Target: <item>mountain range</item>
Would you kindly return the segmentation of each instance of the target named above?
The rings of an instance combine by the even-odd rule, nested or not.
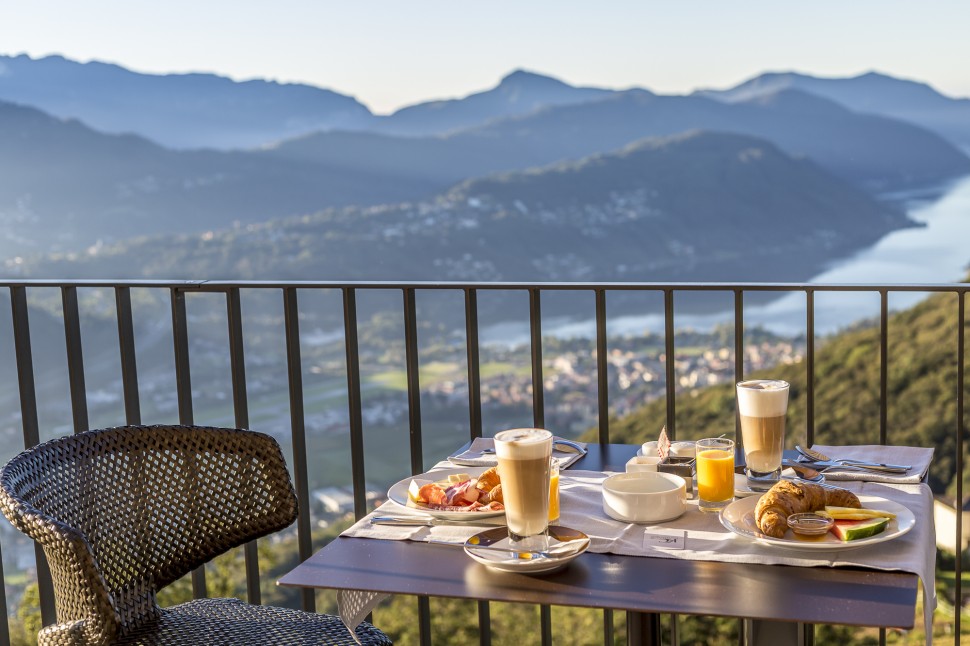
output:
[[[105,63],[80,63],[55,56],[35,60],[23,55],[0,59],[0,256],[18,274],[57,266],[62,276],[99,268],[100,275],[120,275],[102,265],[115,251],[153,244],[162,257],[145,271],[165,267],[174,279],[193,267],[199,277],[388,277],[547,280],[641,280],[735,274],[741,242],[735,231],[774,219],[781,227],[758,239],[763,251],[789,249],[796,239],[807,258],[787,264],[788,278],[805,280],[822,264],[866,246],[888,231],[910,224],[893,208],[870,198],[900,188],[933,185],[970,172],[970,160],[953,142],[919,124],[859,110],[810,90],[803,77],[753,81],[730,92],[663,97],[642,89],[619,91],[578,86],[518,69],[495,87],[463,98],[421,103],[385,116],[374,115],[355,99],[324,89],[262,81],[237,82],[210,74],[147,75]],[[245,240],[248,230],[254,240],[307,236],[289,251],[322,258],[305,263],[278,252],[247,250],[245,263],[226,247],[224,258],[168,262],[183,255],[168,248],[196,240]],[[889,78],[879,85],[924,96],[928,88]],[[529,240],[542,246],[542,261],[520,246]],[[84,268],[62,265],[65,258],[86,259]],[[23,258],[58,253],[50,263]],[[955,109],[963,104],[941,96],[938,102]]]
[[[298,279],[314,276],[330,279],[469,280],[522,281],[640,280],[753,279],[769,271],[776,280],[793,279],[818,271],[825,262],[872,243],[890,230],[913,225],[903,212],[828,174],[809,160],[792,158],[767,141],[730,133],[694,132],[673,137],[640,141],[615,152],[538,169],[466,181],[431,199],[399,205],[330,209],[318,214],[199,235],[158,236],[104,246],[86,253],[24,261],[18,266],[30,276],[109,277],[120,267],[141,278],[181,278]]]
[[[291,160],[308,161],[357,169],[382,170],[396,175],[406,171],[446,183],[504,170],[518,170],[581,157],[618,148],[644,137],[666,136],[693,129],[738,132],[768,139],[790,154],[808,156],[831,172],[875,192],[932,182],[970,172],[970,159],[948,141],[920,127],[884,117],[853,112],[831,101],[797,90],[783,90],[745,102],[726,103],[702,97],[660,96],[641,90],[614,93],[596,101],[545,108],[522,116],[506,118],[444,136],[428,137],[391,137],[369,133],[326,132],[284,142],[265,150],[265,154]]]
[[[61,119],[78,119],[94,129],[111,134],[136,134],[170,148],[248,148],[313,131],[356,126],[371,119],[370,110],[353,98],[328,90],[302,84],[284,84],[262,80],[238,82],[212,74],[177,74],[157,75],[136,73],[117,65],[98,62],[81,63],[56,56],[33,59],[25,55],[0,57],[0,100],[32,106]]]
[[[933,131],[965,149],[970,151],[970,99],[946,97],[926,84],[872,72],[849,78],[822,78],[791,72],[762,74],[733,88],[719,91],[711,90],[701,91],[697,94],[731,102],[752,100],[757,97],[773,94],[784,89],[797,89],[832,100],[854,111],[880,115],[913,123]]]
[[[33,108],[0,102],[0,247],[0,258],[84,248],[99,241],[112,241],[176,230],[197,232],[233,226],[234,222],[248,223],[317,211],[324,207],[401,201],[418,197],[440,188],[441,184],[413,176],[396,177],[391,173],[274,158],[254,152],[227,152],[207,150],[173,151],[135,135],[110,135],[97,132],[77,120],[60,120]]]

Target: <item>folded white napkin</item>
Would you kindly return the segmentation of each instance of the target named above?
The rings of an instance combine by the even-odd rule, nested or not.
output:
[[[874,471],[827,469],[824,473],[826,480],[835,481],[859,481],[904,484],[918,484],[924,480],[934,454],[934,448],[929,448],[902,446],[866,445],[832,446],[815,444],[813,448],[834,459],[856,459],[891,464],[912,465],[907,472],[898,474]]]
[[[447,459],[454,464],[462,466],[480,466],[489,467],[497,464],[497,457],[493,454],[482,453],[486,449],[494,449],[494,439],[481,437],[474,439],[468,449],[463,452],[451,456]],[[565,469],[585,455],[587,443],[575,442],[583,448],[583,453],[569,450],[563,450],[554,443],[552,456],[560,460],[560,468]]]

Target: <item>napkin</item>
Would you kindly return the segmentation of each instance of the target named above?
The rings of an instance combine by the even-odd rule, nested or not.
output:
[[[900,474],[873,471],[826,469],[824,474],[827,481],[858,481],[903,484],[917,484],[923,481],[930,465],[934,452],[933,448],[879,445],[828,446],[815,444],[813,448],[833,458],[840,459],[855,459],[894,464],[908,464],[913,467],[906,472]]]
[[[483,449],[494,449],[494,439],[480,437],[474,439],[468,449],[460,453],[451,456],[447,459],[454,464],[462,466],[480,466],[489,467],[497,464],[497,457],[493,454],[482,454]],[[579,453],[569,450],[562,450],[554,444],[552,456],[560,460],[560,469],[566,469],[586,454],[586,444],[581,442],[575,442],[583,447],[583,452]]]

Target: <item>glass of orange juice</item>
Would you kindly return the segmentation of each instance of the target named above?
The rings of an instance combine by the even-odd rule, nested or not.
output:
[[[550,459],[550,489],[548,517],[550,524],[558,522],[560,515],[559,477],[560,468],[558,459],[554,457]]]
[[[735,445],[733,440],[722,438],[706,438],[696,441],[696,471],[698,506],[701,511],[715,512],[722,509],[733,500],[734,494]]]

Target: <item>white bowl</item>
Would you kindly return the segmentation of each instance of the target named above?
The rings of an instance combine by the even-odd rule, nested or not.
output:
[[[686,482],[681,476],[660,472],[631,472],[615,474],[606,478],[602,486],[603,507],[606,514],[617,520],[636,523],[655,523],[677,518],[686,511]]]

